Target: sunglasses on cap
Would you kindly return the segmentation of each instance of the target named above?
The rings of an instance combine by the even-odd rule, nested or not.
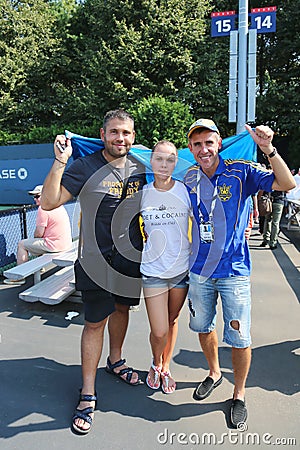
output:
[[[41,195],[40,194],[36,194],[35,196],[34,194],[34,199],[37,199],[41,197]]]

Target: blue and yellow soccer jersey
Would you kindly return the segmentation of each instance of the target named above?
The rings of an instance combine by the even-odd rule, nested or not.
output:
[[[245,230],[249,222],[250,208],[250,196],[261,190],[271,191],[274,178],[274,174],[262,168],[257,163],[241,160],[223,160],[221,156],[215,175],[210,179],[203,173],[198,165],[191,167],[186,174],[184,181],[189,191],[194,213],[192,253],[190,266],[192,272],[206,277],[219,278],[234,276],[249,276],[251,269],[251,262],[248,244],[245,238]],[[206,222],[210,220],[210,213],[212,218],[215,239],[211,242],[201,242],[199,235],[199,225],[200,221]],[[215,194],[217,201],[211,202]]]

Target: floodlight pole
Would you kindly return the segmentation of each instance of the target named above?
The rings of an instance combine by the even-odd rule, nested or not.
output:
[[[247,89],[247,46],[248,24],[248,0],[239,0],[238,31],[238,96],[237,111],[236,134],[240,133],[245,130],[244,126],[246,122]]]

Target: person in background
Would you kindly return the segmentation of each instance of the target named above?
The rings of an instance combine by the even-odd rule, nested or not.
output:
[[[255,194],[257,207],[258,213],[258,225],[259,225],[258,229],[260,234],[263,235],[264,225],[265,216],[259,213],[259,200],[263,192],[261,189],[260,191]],[[267,168],[266,164],[260,164],[261,167],[265,169],[266,168]],[[270,165],[268,168],[269,171],[270,167]]]
[[[151,163],[154,176],[154,181],[144,186],[142,195],[141,212],[146,240],[142,254],[141,273],[147,312],[151,330],[150,335],[150,343],[153,357],[153,361],[146,379],[147,384],[152,390],[161,388],[164,393],[169,394],[174,392],[176,388],[176,383],[170,372],[170,365],[178,331],[178,318],[186,297],[188,289],[188,277],[190,250],[190,243],[188,237],[189,221],[191,217],[191,204],[187,190],[183,183],[172,178],[172,174],[174,170],[178,159],[177,150],[174,144],[166,140],[162,140],[154,146],[151,156]]]
[[[296,185],[295,188],[285,193],[287,194],[286,196],[288,200],[295,200],[299,201],[300,199],[300,167],[297,172],[298,173],[294,173],[293,177],[295,181]]]
[[[68,214],[65,208],[61,206],[51,211],[46,211],[41,208],[40,201],[43,185],[37,185],[29,194],[33,196],[35,202],[38,207],[36,221],[36,227],[34,233],[34,237],[20,240],[18,244],[17,253],[17,265],[27,262],[29,257],[29,252],[33,256],[39,256],[46,253],[66,251],[71,247],[72,243],[71,225]],[[3,283],[12,285],[17,283],[17,285],[25,283],[25,279],[12,280],[10,279],[5,279]]]
[[[272,212],[266,215],[264,219],[263,240],[260,246],[265,248],[268,244],[272,251],[277,248],[278,235],[280,230],[280,222],[282,215],[283,210],[285,201],[285,192],[281,191],[272,191],[271,195],[272,201]]]
[[[245,400],[245,391],[246,381],[251,361],[251,349],[250,322],[251,298],[250,275],[251,265],[249,248],[245,236],[245,230],[249,222],[249,198],[261,189],[268,191],[274,190],[285,191],[294,187],[295,182],[288,168],[272,144],[273,132],[269,127],[261,125],[253,129],[246,124],[246,129],[268,159],[272,167],[272,172],[258,168],[256,164],[250,162],[237,160],[224,160],[219,152],[222,145],[222,139],[215,123],[209,119],[200,119],[191,125],[188,131],[188,146],[198,164],[188,170],[184,181],[188,188],[194,212],[193,243],[193,252],[197,253],[195,261],[190,270],[189,291],[188,296],[190,312],[190,328],[198,334],[200,343],[209,367],[209,375],[195,388],[194,395],[195,400],[204,400],[221,384],[223,379],[218,358],[218,339],[216,329],[217,298],[221,296],[224,325],[223,341],[232,347],[232,361],[234,377],[234,388],[230,411],[230,419],[232,426],[237,428],[239,423],[244,423],[247,418],[247,410]]]
[[[257,193],[257,197],[259,216],[259,232],[262,236],[264,232],[264,228],[266,212],[264,207],[262,207],[261,198],[263,198],[267,197],[271,199],[271,195],[269,192],[262,190],[261,190]],[[263,247],[266,245],[259,245]]]
[[[299,187],[300,185],[300,169],[299,167],[297,173],[294,173],[294,179],[296,183],[296,187]]]
[[[255,224],[259,224],[259,213],[258,208],[257,193],[252,196],[253,210],[253,221]]]

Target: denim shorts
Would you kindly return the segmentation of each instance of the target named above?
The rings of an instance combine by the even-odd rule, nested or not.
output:
[[[188,281],[189,279],[188,272],[184,273],[172,278],[163,279],[161,278],[143,275],[142,276],[142,284],[144,288],[160,288],[164,289],[179,288],[187,288],[188,286]]]
[[[189,290],[188,294],[190,314],[190,329],[199,333],[208,333],[214,330],[216,325],[217,300],[219,294],[221,299],[224,323],[223,336],[223,341],[229,345],[236,348],[245,348],[251,345],[250,327],[251,325],[251,296],[250,277],[246,276],[234,276],[226,278],[211,279],[190,272]],[[239,325],[239,330],[234,329],[231,324],[232,321],[237,321]]]

